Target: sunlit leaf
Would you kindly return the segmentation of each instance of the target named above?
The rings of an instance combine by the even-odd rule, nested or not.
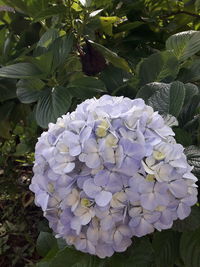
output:
[[[200,51],[200,31],[195,31],[189,30],[191,31],[186,31],[175,34],[169,37],[166,42],[166,47],[168,50],[172,50],[176,57],[181,61],[183,61],[187,59],[195,54]]]

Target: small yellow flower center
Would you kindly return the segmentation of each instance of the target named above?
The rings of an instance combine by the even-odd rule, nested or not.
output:
[[[161,212],[164,211],[166,207],[162,206],[156,206],[158,207],[154,210]]]
[[[150,182],[154,182],[155,180],[155,176],[151,174],[148,174],[146,177],[146,181]]]
[[[162,152],[158,151],[154,151],[153,153],[153,157],[157,160],[162,160],[166,157],[165,156]]]
[[[52,193],[53,193],[55,189],[54,190],[54,185],[50,183],[49,182],[47,187],[49,192]]]
[[[90,200],[86,198],[82,198],[81,201],[81,206],[86,207],[90,207],[91,203],[91,201]]]
[[[114,135],[110,134],[106,137],[106,143],[105,141],[106,146],[113,147],[117,145],[118,140]]]
[[[97,127],[96,131],[96,135],[99,137],[105,137],[107,133],[107,131],[109,127],[109,125],[107,121],[106,120],[102,120],[101,122]]]

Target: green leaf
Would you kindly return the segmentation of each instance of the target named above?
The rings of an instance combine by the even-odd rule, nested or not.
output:
[[[12,78],[25,79],[29,79],[35,77],[39,77],[43,76],[43,74],[37,67],[30,63],[16,63],[18,64],[11,65],[4,67],[0,68],[0,77]]]
[[[40,11],[38,13],[34,18],[34,22],[40,21],[44,19],[46,19],[55,15],[64,14],[65,14],[66,10],[66,7],[65,6],[60,4],[61,5],[56,6],[53,6]]]
[[[119,57],[116,53],[101,45],[90,40],[90,43],[100,51],[106,59],[116,67],[123,69],[129,72],[131,71],[131,70],[127,62],[124,58]]]
[[[40,232],[40,233],[37,240],[36,244],[36,248],[39,255],[45,257],[52,248],[57,247],[57,243],[56,238],[51,234],[53,233],[45,232]]]
[[[39,125],[44,128],[47,128],[49,122],[56,122],[56,119],[67,112],[71,104],[71,96],[66,88],[58,86],[52,89],[47,89],[43,91],[41,95],[37,104],[36,111],[36,120]]]
[[[1,102],[11,99],[16,98],[16,87],[15,82],[12,81],[7,79],[0,79],[0,102]]]
[[[137,93],[136,97],[138,98],[142,98],[146,102],[148,102],[148,100],[156,91],[161,90],[165,90],[163,89],[168,88],[168,84],[162,83],[152,82],[154,83],[151,83],[147,84],[140,88],[138,92]]]
[[[0,107],[0,121],[3,120],[5,120],[9,118],[10,114],[12,111],[15,105],[14,101],[8,101],[6,102],[1,104]]]
[[[48,29],[41,37],[37,44],[37,47],[42,47],[47,48],[55,39],[59,37],[59,34],[57,29],[51,28],[52,29]]]
[[[183,234],[180,241],[180,253],[185,265],[183,266],[186,267],[195,267],[200,266],[200,229],[196,229],[198,230],[183,233]]]
[[[198,60],[195,60],[191,62],[193,64],[188,64],[190,65],[186,67],[188,68],[183,68],[181,69],[179,74],[178,77],[179,80],[185,82],[195,82],[200,80],[200,59],[196,59]]]
[[[200,32],[198,31],[194,31],[190,30],[192,31],[186,31],[175,34],[169,37],[166,42],[166,47],[168,50],[172,50],[175,55],[180,61],[184,61],[189,58],[195,54],[200,51]]]
[[[52,52],[50,51],[48,52],[43,54],[32,59],[31,62],[39,68],[42,72],[46,74],[46,76],[51,73],[53,62],[53,56],[54,56]]]
[[[76,79],[72,81],[68,84],[68,91],[69,91],[71,95],[75,96],[81,99],[84,99],[94,97],[97,93],[101,93],[106,91],[105,87],[102,81],[98,80],[97,78],[91,77],[84,77],[82,78]]]
[[[140,81],[140,85],[144,85],[151,82],[161,82],[159,81],[169,82],[173,81],[176,77],[178,73],[179,69],[178,61],[177,59],[172,52],[168,51],[164,51],[166,52],[160,52],[153,54],[149,57],[145,59],[140,63],[139,64],[139,69],[138,73]]]
[[[131,74],[123,70],[124,69],[117,68],[111,65],[109,65],[101,72],[100,77],[101,79],[104,83],[105,84],[108,91],[108,92],[112,93],[116,92],[121,89],[124,89],[127,85],[127,81],[131,76]]]
[[[195,230],[200,227],[200,207],[198,206],[193,206],[191,210],[191,214],[186,218],[183,220],[176,220],[173,224],[173,229],[177,231],[182,232],[188,231]]]
[[[185,94],[185,89],[184,84],[178,81],[176,81],[163,87],[163,83],[161,89],[156,91],[148,100],[148,104],[161,113],[168,114],[170,114],[177,117],[179,114],[182,108],[184,102]]]
[[[81,263],[81,266],[83,266],[85,259],[87,255],[77,251],[70,248],[65,248],[57,253],[56,255],[50,263],[49,267],[69,267],[73,266],[73,265]]]
[[[152,246],[152,245],[148,239],[145,238],[141,240],[137,240],[139,241],[135,243],[134,244],[132,247],[132,251],[127,261],[125,261],[125,266],[130,267],[151,267],[154,260],[154,252]]]
[[[152,244],[154,249],[155,255],[156,267],[173,267],[176,259],[178,257],[179,245],[180,233],[169,230],[168,230],[160,232],[156,232],[153,237],[153,241]]]
[[[27,104],[32,103],[37,101],[39,97],[41,92],[39,91],[44,87],[44,83],[41,80],[37,79],[33,79],[35,80],[20,80],[17,84],[17,96],[21,102]]]
[[[191,130],[192,128],[191,126],[195,124],[198,120],[199,116],[198,108],[200,107],[200,95],[198,94],[199,95],[194,95],[191,99],[184,107],[179,117],[179,121],[181,126],[182,127],[186,129]]]
[[[190,106],[190,101],[192,100],[193,96],[195,96],[199,95],[199,91],[198,87],[194,84],[190,83],[187,83],[183,86],[185,86],[185,97],[184,106],[189,104]]]
[[[178,128],[174,128],[173,130],[175,133],[175,138],[177,142],[178,143],[182,144],[185,147],[190,146],[192,143],[192,138],[191,134],[184,130],[185,129]]]
[[[186,150],[184,151],[187,157],[188,163],[192,166],[194,166],[194,169],[192,171],[194,174],[195,175],[199,178],[200,178],[200,148],[194,145],[190,146],[184,149]]]
[[[73,44],[73,35],[71,34],[67,35],[65,35],[61,37],[56,39],[49,48],[50,52],[51,50],[53,54],[53,69],[54,69],[60,65],[64,63],[68,55],[71,51]]]

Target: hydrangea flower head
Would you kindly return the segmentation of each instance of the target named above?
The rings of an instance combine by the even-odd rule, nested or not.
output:
[[[191,208],[197,201],[196,177],[191,173],[192,167],[188,165],[182,145],[176,143],[172,129],[168,126],[164,119],[141,99],[132,100],[128,98],[104,95],[100,98],[89,99],[80,104],[75,111],[59,118],[55,124],[50,123],[48,131],[43,133],[36,144],[34,175],[30,188],[35,194],[35,203],[42,208],[44,214],[57,237],[63,237],[69,245],[74,245],[78,250],[99,256],[100,258],[109,257],[115,252],[123,252],[131,245],[133,236],[139,237],[152,233],[155,229],[159,230],[171,228],[174,220],[186,218],[190,214]]]

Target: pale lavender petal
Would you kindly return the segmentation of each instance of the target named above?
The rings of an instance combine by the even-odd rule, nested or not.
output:
[[[112,193],[106,191],[102,191],[96,195],[95,200],[98,206],[103,207],[104,207],[111,201],[112,197]]]
[[[142,218],[138,226],[135,227],[134,232],[137,237],[140,237],[145,235],[148,234],[152,233],[154,231],[154,227],[144,219]]]
[[[90,168],[96,168],[100,166],[101,162],[98,154],[96,153],[91,153],[87,155],[86,155],[85,159],[86,165]]]
[[[172,194],[176,197],[178,198],[182,198],[182,197],[186,196],[188,189],[186,184],[184,180],[178,180],[171,182],[169,185],[169,189]]]
[[[91,178],[89,179],[88,179],[84,182],[83,187],[84,192],[90,197],[95,198],[97,194],[101,191],[101,188],[95,184],[93,179]]]
[[[177,210],[178,218],[182,220],[187,217],[188,217],[191,211],[191,208],[183,203],[180,203]]]
[[[158,202],[157,204],[157,199],[155,194],[153,193],[149,193],[145,194],[142,194],[141,197],[141,203],[142,207],[148,210],[149,210],[153,211],[159,204]]]

